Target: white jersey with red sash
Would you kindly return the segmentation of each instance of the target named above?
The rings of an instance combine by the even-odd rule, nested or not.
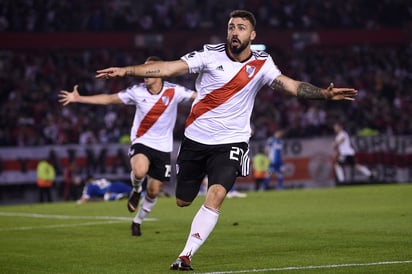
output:
[[[344,129],[337,134],[335,138],[335,142],[341,143],[338,146],[338,150],[340,155],[343,156],[351,156],[355,155],[355,151],[352,146],[351,143],[350,138],[348,134]]]
[[[140,143],[157,150],[165,152],[171,152],[173,147],[173,130],[176,120],[178,103],[190,99],[193,93],[193,91],[181,86],[164,81],[162,91],[158,94],[151,94],[147,89],[146,85],[142,83],[128,88],[119,92],[118,95],[124,104],[132,105],[136,105],[136,110],[130,136],[132,144]]]
[[[250,119],[256,94],[265,85],[270,85],[281,73],[273,61],[270,55],[262,51],[252,51],[251,57],[244,62],[235,62],[228,57],[225,48],[225,44],[204,45],[203,50],[191,52],[180,58],[188,64],[190,73],[199,73],[196,83],[196,89],[198,94],[192,106],[191,112],[186,123],[185,136],[197,142],[210,145],[240,142],[248,142],[251,134]]]

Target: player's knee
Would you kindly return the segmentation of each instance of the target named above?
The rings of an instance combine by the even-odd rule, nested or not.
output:
[[[216,199],[223,200],[227,193],[232,187],[220,185],[221,184],[216,184],[214,185],[213,185],[209,188],[207,197],[211,197],[212,199]],[[261,181],[262,182],[264,179],[261,180]]]
[[[133,168],[133,173],[135,177],[135,178],[140,179],[144,178],[146,176],[147,172],[147,170],[146,169],[138,168]]]
[[[146,194],[147,194],[149,198],[154,199],[158,196],[159,192],[158,190],[150,189],[149,188],[146,190]]]
[[[146,191],[149,197],[152,198],[156,198],[160,192],[162,187],[162,183],[158,180],[151,178],[149,178],[147,185]]]
[[[191,205],[191,202],[184,201],[178,198],[176,198],[176,202],[177,206],[181,207],[185,207]]]
[[[148,196],[153,199],[157,197],[159,194],[161,190],[161,186],[159,185],[148,184],[148,186],[146,190]]]

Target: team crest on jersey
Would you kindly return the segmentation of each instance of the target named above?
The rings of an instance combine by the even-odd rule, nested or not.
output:
[[[163,104],[167,106],[168,105],[170,101],[170,97],[168,96],[163,96],[162,99]]]
[[[246,71],[248,78],[252,78],[255,72],[256,68],[255,66],[246,65]]]

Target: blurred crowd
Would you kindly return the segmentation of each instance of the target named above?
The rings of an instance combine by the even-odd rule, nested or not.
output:
[[[151,49],[141,50],[102,49],[44,50],[0,50],[0,146],[22,146],[58,144],[127,143],[134,112],[134,108],[130,106],[99,106],[75,104],[63,108],[58,102],[58,94],[61,89],[71,90],[75,84],[79,84],[79,93],[86,95],[116,92],[142,79],[127,78],[104,81],[95,79],[95,70],[111,66],[122,66],[142,63],[150,55],[158,55],[166,59],[177,58],[193,49],[179,49],[180,52],[166,53]],[[279,128],[287,129],[287,137],[312,137],[333,134],[331,125],[337,120],[343,121],[352,134],[368,127],[382,134],[412,134],[412,94],[412,45],[389,47],[378,47],[363,45],[354,45],[344,48],[324,48],[308,47],[297,51],[283,52],[269,46],[268,50],[283,74],[326,88],[331,81],[337,86],[355,87],[360,90],[356,102],[304,101],[275,92],[268,88],[261,89],[257,97],[252,122],[255,140],[265,139]],[[200,28],[214,28],[217,24],[220,30],[226,24],[228,11],[236,7],[246,7],[255,12],[260,24],[268,24],[276,28],[299,28],[304,29],[328,27],[359,28],[402,27],[411,20],[409,1],[393,0],[380,1],[375,12],[368,12],[370,1],[313,1],[256,0],[252,1],[151,1],[151,6],[144,1],[119,0],[115,1],[53,1],[49,0],[25,1],[0,1],[0,30],[31,32],[137,30]],[[182,137],[186,117],[191,105],[181,105],[175,129],[175,139]],[[193,89],[195,76],[186,76],[169,80]],[[142,24],[144,16],[149,23]]]
[[[305,101],[279,94],[274,95],[270,90],[264,90],[257,98],[253,122],[256,127],[262,131],[262,139],[269,135],[279,128],[287,129],[287,137],[309,137],[332,134],[332,124],[338,120],[346,125],[348,131],[355,134],[365,129],[372,129],[381,134],[412,134],[412,122],[409,117],[412,113],[412,97],[410,92],[412,88],[412,46],[400,48],[385,48],[362,46],[353,46],[349,48],[323,49],[307,49],[301,52],[292,52],[290,56],[281,54],[272,56],[283,73],[294,78],[309,82],[321,87],[327,87],[331,81],[338,87],[349,86],[359,90],[359,94],[355,102],[329,101]]]
[[[81,94],[109,93],[118,91],[142,80],[137,78],[126,78],[104,81],[95,79],[95,69],[116,65],[120,66],[142,62],[151,53],[103,50],[97,50],[33,52],[0,52],[0,144],[4,146],[19,146],[78,143],[82,144],[95,143],[116,143],[129,134],[133,116],[134,108],[130,106],[99,106],[76,104],[63,107],[58,103],[58,93],[60,89],[72,90],[73,85],[79,84],[79,90]],[[352,133],[365,128],[372,128],[383,134],[412,134],[412,121],[410,117],[412,110],[412,47],[397,48],[353,47],[343,49],[308,49],[304,51],[285,54],[273,52],[272,56],[284,74],[325,87],[332,81],[337,86],[349,86],[359,88],[359,96],[355,102],[305,101],[275,92],[268,88],[262,89],[258,94],[252,119],[254,130],[254,139],[263,139],[269,136],[278,128],[286,128],[289,137],[309,137],[333,134],[331,126],[335,120],[345,121]],[[182,135],[185,121],[190,105],[182,105],[175,129],[175,136],[178,140]],[[194,75],[170,80],[184,85],[189,88],[194,88]]]
[[[299,29],[346,28],[362,28],[371,29],[385,27],[402,27],[410,21],[412,11],[409,0],[383,0],[379,1],[363,0],[347,0],[343,1],[329,0],[213,0],[204,1],[198,0],[158,0],[144,1],[122,0],[90,0],[86,1],[78,0],[8,0],[0,2],[0,31],[58,32],[69,31],[142,31],[190,29],[214,29],[226,24],[227,14],[232,10],[238,8],[250,10],[256,14],[259,26],[267,26],[277,29]]]

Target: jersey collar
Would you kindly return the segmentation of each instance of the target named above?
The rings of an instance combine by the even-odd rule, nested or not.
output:
[[[225,48],[225,52],[228,58],[233,61],[235,62],[244,63],[248,61],[252,57],[253,53],[251,52],[249,56],[243,60],[239,62],[239,61],[233,59],[228,52],[228,46],[226,43],[225,46],[226,44]]]

